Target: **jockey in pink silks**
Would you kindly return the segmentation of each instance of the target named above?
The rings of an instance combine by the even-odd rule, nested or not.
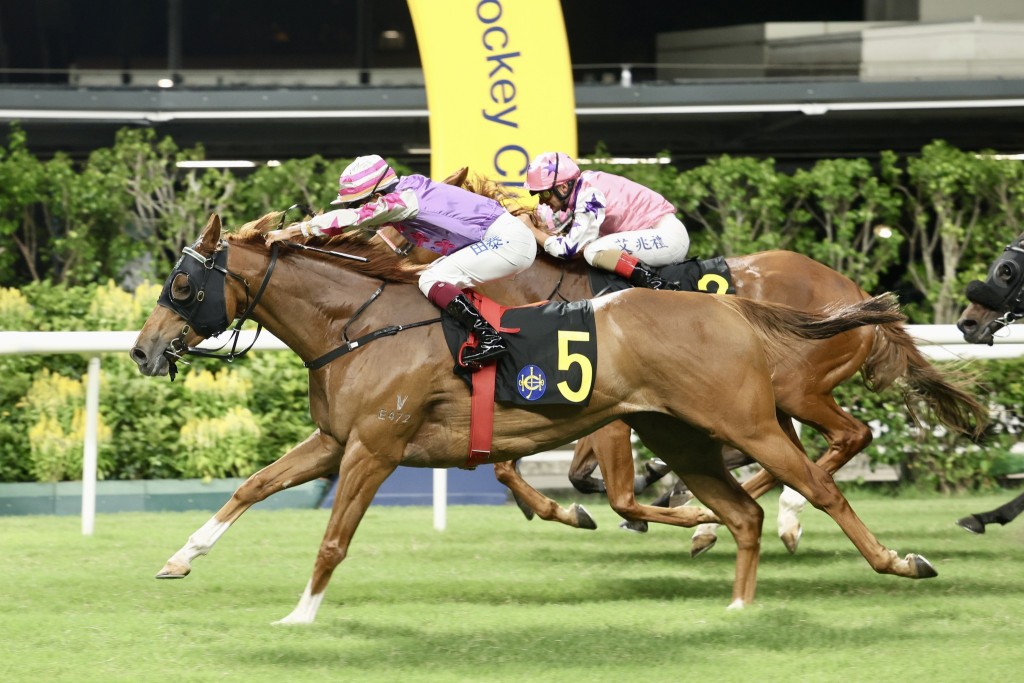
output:
[[[571,260],[582,249],[585,260],[593,266],[619,274],[633,285],[655,289],[675,289],[645,266],[659,267],[683,261],[689,249],[689,237],[685,226],[675,215],[675,207],[659,194],[626,178],[605,172],[591,171],[582,172],[572,158],[561,152],[549,152],[536,156],[528,167],[525,187],[540,200],[537,213],[550,230],[563,230],[562,234],[554,235],[534,229],[534,235],[539,245],[550,255]]]
[[[354,160],[340,176],[338,197],[332,204],[344,207],[314,217],[308,221],[266,234],[267,243],[304,237],[337,234],[352,228],[375,230],[389,224],[414,244],[443,255],[422,270],[418,285],[424,296],[478,336],[478,347],[464,351],[460,360],[466,364],[479,364],[507,352],[506,342],[464,295],[462,290],[521,272],[532,265],[538,249],[529,229],[496,201],[457,187],[433,181],[421,175],[399,177],[384,159],[376,155],[367,155]]]

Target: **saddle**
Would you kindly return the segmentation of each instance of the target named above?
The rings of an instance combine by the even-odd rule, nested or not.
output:
[[[658,268],[652,268],[660,277],[685,291],[703,292],[717,294],[735,294],[735,288],[730,270],[723,256],[700,260],[696,258]],[[631,284],[619,275],[596,268],[589,268],[590,286],[595,296],[631,288]]]
[[[470,386],[471,396],[469,451],[463,469],[473,469],[490,458],[493,430],[494,402],[533,406],[554,404],[586,406],[591,396],[597,364],[597,342],[593,306],[589,300],[566,303],[546,302],[515,308],[504,307],[474,292],[467,292],[474,305],[494,328],[505,337],[509,350],[493,363],[485,365],[475,372],[460,364],[461,349],[468,342],[466,330],[446,312],[442,312],[442,325],[449,350],[456,364],[453,371]]]

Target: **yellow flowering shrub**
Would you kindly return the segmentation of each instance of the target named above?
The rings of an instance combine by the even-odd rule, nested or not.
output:
[[[214,372],[204,370],[194,371],[184,374],[184,389],[196,414],[200,416],[208,416],[222,415],[230,408],[246,404],[248,395],[253,383],[238,372],[227,367]]]
[[[84,387],[83,381],[75,380],[43,370],[36,378],[20,405],[36,416],[36,421],[29,429],[29,470],[36,480],[46,482],[81,479],[85,430]],[[98,424],[97,441],[98,448],[112,440],[111,430],[100,417]],[[101,477],[104,469],[100,464],[99,468]]]
[[[136,305],[136,300],[132,293],[126,292],[111,279],[104,284],[97,286],[87,314],[90,325],[99,330],[130,330],[134,328],[138,313]]]
[[[184,477],[208,479],[224,477],[247,476],[257,469],[260,428],[255,416],[246,408],[235,406],[219,417],[202,417],[186,421],[180,431],[179,442],[183,457],[180,467]]]
[[[34,315],[33,307],[19,290],[11,288],[0,287],[0,330],[14,331],[23,330],[31,330]]]

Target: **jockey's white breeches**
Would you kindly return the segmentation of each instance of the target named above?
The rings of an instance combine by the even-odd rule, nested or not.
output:
[[[688,233],[682,222],[672,213],[659,219],[653,227],[637,230],[612,233],[603,236],[589,243],[585,248],[583,254],[586,261],[592,265],[594,257],[601,251],[610,250],[622,250],[639,259],[642,263],[654,267],[660,267],[685,260],[690,243]]]
[[[532,232],[517,218],[505,211],[485,232],[480,242],[470,244],[433,262],[421,274],[417,285],[426,297],[433,284],[441,282],[452,284],[460,289],[470,288],[490,281],[514,275],[530,267],[536,257],[537,243]]]

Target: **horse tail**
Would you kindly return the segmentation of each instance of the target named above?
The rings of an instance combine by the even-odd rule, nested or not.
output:
[[[915,422],[920,423],[916,407],[922,401],[944,426],[957,432],[979,437],[990,421],[989,411],[974,398],[968,388],[977,382],[975,375],[961,367],[944,372],[931,365],[915,344],[914,340],[901,324],[890,324],[877,326],[871,352],[860,370],[868,387],[873,391],[881,391],[898,382],[908,410]]]
[[[907,320],[900,311],[898,300],[894,294],[886,293],[853,303],[831,307],[820,313],[810,313],[782,305],[738,297],[719,297],[718,300],[734,309],[756,327],[765,341],[780,343],[785,339],[822,340],[862,326],[899,323]]]

